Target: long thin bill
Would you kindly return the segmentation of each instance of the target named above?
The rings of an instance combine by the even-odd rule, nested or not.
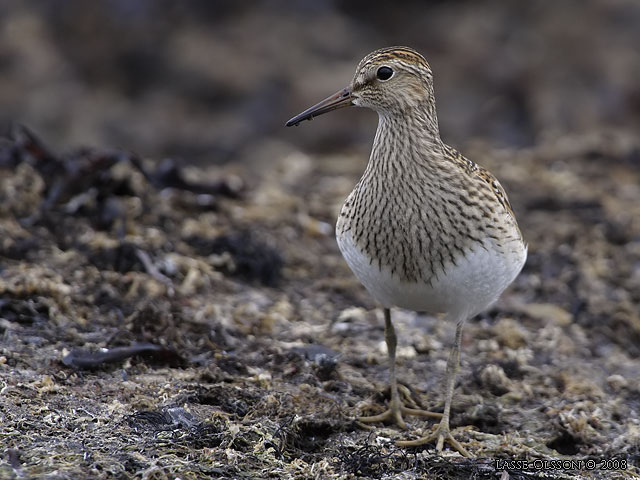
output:
[[[311,120],[312,118],[337,109],[353,105],[352,100],[351,89],[347,87],[330,96],[287,121],[285,125],[288,127],[292,126],[296,126],[304,120]]]

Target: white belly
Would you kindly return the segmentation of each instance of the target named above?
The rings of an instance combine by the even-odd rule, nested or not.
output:
[[[406,282],[391,274],[391,269],[383,265],[381,269],[354,244],[351,234],[348,230],[337,237],[339,247],[346,261],[356,276],[369,292],[383,307],[390,308],[394,306],[427,313],[446,313],[457,318],[468,318],[484,310],[496,301],[505,288],[515,279],[525,262],[527,253],[527,248],[518,241],[501,249],[496,247],[491,241],[487,240],[484,248],[480,246],[456,260],[457,265],[447,264],[446,272],[439,272],[430,283]]]

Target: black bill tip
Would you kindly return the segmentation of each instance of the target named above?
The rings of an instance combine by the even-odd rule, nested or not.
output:
[[[337,109],[353,105],[352,100],[352,89],[349,87],[339,91],[301,113],[292,118],[286,122],[285,126],[289,127],[298,125],[305,120],[311,120],[312,118]]]

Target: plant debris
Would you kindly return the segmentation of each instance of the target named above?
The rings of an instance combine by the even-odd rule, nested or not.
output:
[[[335,214],[330,206],[307,199],[324,186],[316,176],[327,175],[326,166],[307,171],[292,188],[280,186],[278,178],[264,178],[247,197],[222,197],[205,209],[193,198],[202,194],[186,190],[160,190],[131,162],[112,163],[42,209],[50,195],[43,172],[27,161],[0,168],[0,232],[0,312],[3,437],[6,448],[3,476],[58,471],[65,477],[86,476],[133,478],[141,471],[183,477],[206,475],[252,479],[279,470],[282,478],[307,478],[315,470],[324,478],[496,478],[496,459],[616,458],[634,472],[640,459],[634,416],[637,408],[640,331],[635,266],[640,260],[639,202],[629,200],[640,175],[626,159],[637,145],[620,140],[602,142],[598,151],[607,163],[593,163],[593,146],[578,139],[570,150],[546,147],[521,155],[511,151],[512,166],[503,174],[517,212],[529,205],[520,223],[530,246],[527,267],[495,308],[466,325],[461,372],[451,414],[457,436],[479,459],[434,456],[432,444],[413,449],[396,448],[393,441],[418,435],[433,427],[432,422],[410,418],[408,432],[384,425],[362,428],[355,417],[384,409],[386,376],[383,323],[373,303],[344,265],[331,234],[308,229],[311,211],[322,220]],[[444,373],[453,328],[434,317],[396,310],[399,373],[403,392],[423,408],[440,410]],[[74,199],[92,189],[99,176],[128,184],[128,188],[102,190],[102,203],[118,202],[118,221],[99,223],[100,210]],[[546,478],[544,472],[509,467],[510,478]],[[550,169],[559,161],[573,182],[559,186]],[[90,166],[97,153],[87,148],[73,161]],[[556,197],[563,210],[530,199],[543,196]],[[582,478],[583,474],[563,469],[557,478]],[[18,144],[3,140],[19,158],[26,158]],[[213,178],[215,170],[201,169],[200,177]],[[536,182],[536,191],[524,189],[524,181]],[[286,196],[269,197],[276,187]],[[303,223],[297,212],[310,209]],[[60,172],[57,182],[68,183]]]
[[[63,357],[62,362],[69,367],[84,369],[94,369],[106,364],[120,362],[130,357],[139,356],[146,359],[152,363],[161,362],[173,366],[177,366],[185,362],[175,351],[160,346],[147,343],[138,343],[127,347],[116,347],[104,349],[96,352],[87,351],[82,349],[75,349]]]

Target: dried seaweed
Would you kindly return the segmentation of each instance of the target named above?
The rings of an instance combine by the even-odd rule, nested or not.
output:
[[[63,357],[62,362],[69,367],[84,369],[95,369],[111,363],[117,363],[129,358],[138,356],[152,363],[163,363],[172,366],[180,366],[185,364],[185,362],[178,353],[168,348],[148,343],[139,343],[125,347],[114,347],[94,352],[81,349],[75,349]]]

